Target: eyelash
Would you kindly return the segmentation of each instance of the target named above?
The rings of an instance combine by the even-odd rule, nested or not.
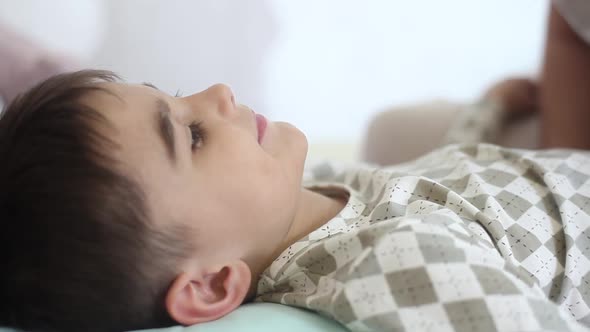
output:
[[[190,130],[191,134],[192,141],[191,142],[191,148],[193,151],[201,147],[205,139],[205,132],[203,128],[202,127],[202,123],[200,122],[193,122],[188,126]]]
[[[193,122],[188,126],[191,134],[191,149],[194,151],[202,146],[203,143],[205,139],[205,133],[203,128],[201,122]],[[178,89],[174,96],[176,98],[182,97],[182,92]]]

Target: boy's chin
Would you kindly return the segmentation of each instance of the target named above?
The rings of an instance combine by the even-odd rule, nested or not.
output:
[[[287,152],[293,155],[293,153],[302,155],[304,160],[308,150],[308,143],[307,138],[303,132],[290,123],[277,121],[272,123],[272,129],[267,131],[266,135],[261,142],[261,147],[271,150],[276,150],[277,153],[282,152]]]

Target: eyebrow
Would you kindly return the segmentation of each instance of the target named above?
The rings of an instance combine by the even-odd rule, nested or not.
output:
[[[170,118],[170,108],[167,102],[159,98],[156,101],[156,106],[157,110],[156,115],[156,122],[158,129],[158,133],[164,144],[166,148],[168,157],[171,163],[174,164],[176,163],[176,154],[174,132],[174,127]]]
[[[176,164],[176,154],[175,143],[174,126],[170,118],[170,108],[167,102],[160,98],[156,98],[156,103],[155,122],[157,129],[157,131],[167,151],[168,158],[172,164]],[[143,82],[142,85],[152,88],[156,90],[161,91],[161,90],[151,83],[147,82]]]

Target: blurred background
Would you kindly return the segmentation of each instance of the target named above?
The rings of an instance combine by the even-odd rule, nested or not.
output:
[[[337,153],[339,157],[352,157],[369,118],[387,107],[440,98],[462,101],[472,101],[493,81],[512,74],[536,75],[541,61],[548,0],[504,0],[484,1],[462,0],[432,1],[371,0],[365,1],[329,0],[165,0],[0,0],[0,22],[55,53],[73,57],[81,66],[113,70],[130,82],[150,82],[172,95],[179,89],[185,96],[221,81],[231,86],[238,100],[271,119],[291,122],[305,132],[310,141],[310,155]]]

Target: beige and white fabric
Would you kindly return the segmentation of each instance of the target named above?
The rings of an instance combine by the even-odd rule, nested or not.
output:
[[[257,301],[275,302],[310,309],[332,318],[355,331],[590,331],[590,250],[590,152],[569,150],[533,151],[509,149],[487,144],[473,145],[452,145],[435,151],[415,161],[387,168],[378,168],[367,165],[345,167],[326,163],[308,170],[304,184],[311,188],[343,188],[351,194],[346,207],[336,217],[287,249],[262,274],[258,284]]]

